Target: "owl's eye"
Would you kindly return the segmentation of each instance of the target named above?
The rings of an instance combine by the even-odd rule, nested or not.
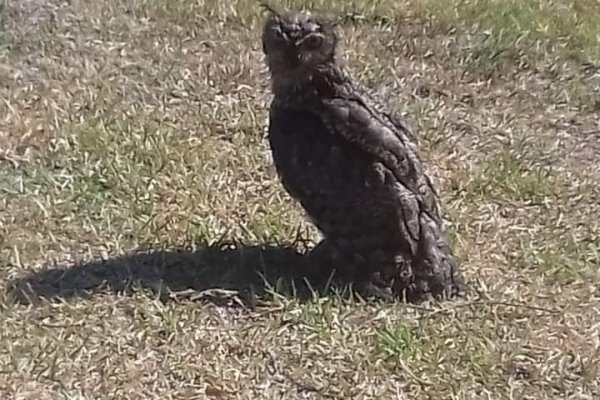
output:
[[[323,41],[323,40],[322,36],[313,34],[313,35],[306,37],[307,38],[302,41],[302,46],[310,50],[314,50],[320,47]]]
[[[279,42],[285,40],[285,35],[282,30],[281,28],[277,27],[273,29],[273,38],[277,41]]]

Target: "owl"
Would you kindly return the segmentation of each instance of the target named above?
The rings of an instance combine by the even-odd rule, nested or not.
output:
[[[268,138],[276,171],[284,188],[301,206],[324,238],[312,253],[315,265],[331,267],[341,275],[352,279],[376,296],[401,296],[411,299],[419,299],[426,295],[449,297],[461,292],[463,282],[444,232],[436,192],[419,156],[417,140],[405,123],[352,79],[337,62],[338,40],[333,22],[306,12],[285,11],[280,13],[270,8],[262,33],[262,46],[269,73],[273,99],[269,108]]]

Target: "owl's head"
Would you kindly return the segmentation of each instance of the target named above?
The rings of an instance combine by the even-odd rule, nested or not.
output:
[[[269,10],[269,15],[264,25],[262,38],[263,48],[270,71],[274,75],[282,75],[290,77],[309,72],[320,66],[334,62],[337,40],[333,24],[323,19],[313,16],[308,12],[291,12],[279,13],[267,6],[263,6]]]

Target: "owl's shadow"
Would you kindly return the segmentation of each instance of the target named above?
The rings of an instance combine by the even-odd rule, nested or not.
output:
[[[43,300],[85,298],[108,292],[130,294],[140,289],[149,290],[162,300],[183,298],[204,299],[215,302],[251,304],[278,293],[304,300],[311,298],[316,294],[324,294],[339,291],[327,273],[311,274],[307,273],[308,256],[293,246],[280,246],[214,245],[200,248],[193,251],[175,250],[162,250],[139,252],[113,258],[97,260],[72,266],[58,266],[35,272],[11,282],[9,293],[17,303],[30,304]]]

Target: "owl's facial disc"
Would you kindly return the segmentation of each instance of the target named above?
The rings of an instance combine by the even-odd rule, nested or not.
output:
[[[311,51],[318,50],[323,43],[325,37],[322,26],[316,22],[311,20],[307,15],[294,15],[285,19],[282,17],[277,17],[271,26],[271,31],[275,39],[275,45],[280,45],[300,51]]]
[[[296,70],[308,70],[323,63],[332,61],[336,40],[335,36],[331,30],[319,20],[313,17],[308,13],[288,13],[284,14],[272,14],[266,22],[263,37],[263,49],[272,71],[285,72],[292,72]]]

